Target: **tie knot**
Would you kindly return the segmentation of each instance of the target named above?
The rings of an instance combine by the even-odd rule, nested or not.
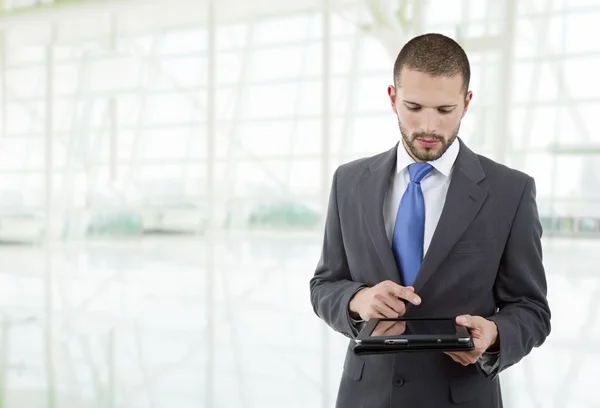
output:
[[[419,163],[414,163],[408,166],[410,177],[410,181],[418,184],[433,168],[430,163],[417,162]]]

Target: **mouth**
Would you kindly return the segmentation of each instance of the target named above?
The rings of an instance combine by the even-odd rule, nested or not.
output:
[[[440,142],[440,141],[436,139],[432,139],[416,138],[417,142],[423,147],[428,148],[434,148],[438,146]]]

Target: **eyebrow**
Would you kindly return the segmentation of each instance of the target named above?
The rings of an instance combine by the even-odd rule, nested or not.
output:
[[[442,105],[436,107],[438,108],[453,108],[457,106],[456,104],[454,105]],[[414,102],[406,100],[403,100],[404,103],[421,106],[421,104]]]

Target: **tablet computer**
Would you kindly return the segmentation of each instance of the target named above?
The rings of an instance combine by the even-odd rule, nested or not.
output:
[[[356,354],[367,353],[395,352],[406,351],[470,351],[474,349],[474,344],[471,336],[465,327],[457,325],[454,318],[376,318],[368,321],[357,337],[354,350]]]

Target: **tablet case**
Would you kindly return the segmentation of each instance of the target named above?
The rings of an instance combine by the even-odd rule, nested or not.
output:
[[[426,344],[404,345],[392,345],[370,344],[356,344],[353,351],[356,355],[377,354],[387,354],[403,352],[420,352],[435,351],[439,352],[454,351],[470,351],[474,350],[474,345],[472,341],[461,345],[457,344],[440,344],[434,343]]]
[[[445,352],[472,351],[475,347],[471,336],[469,342],[461,343],[437,341],[431,339],[399,344],[379,344],[368,341],[363,341],[355,340],[356,344],[353,350],[356,355],[375,354],[382,354],[404,352],[425,352],[430,351]],[[395,319],[373,319],[366,324],[362,329],[358,337],[361,338],[363,333],[368,332],[381,320],[401,320],[408,321],[415,320],[419,321],[436,320],[454,320],[454,317],[432,318],[409,318],[404,317]]]

